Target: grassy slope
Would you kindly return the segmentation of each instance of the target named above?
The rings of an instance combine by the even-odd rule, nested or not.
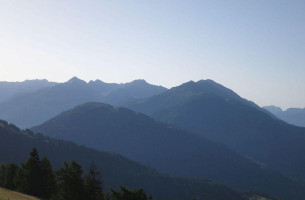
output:
[[[9,190],[2,188],[0,188],[0,200],[39,200],[38,198],[34,197],[24,194]],[[271,199],[257,195],[250,195],[249,198],[249,200],[271,200]]]
[[[38,200],[40,199],[27,195],[23,194],[13,191],[1,188],[0,189],[0,200]]]

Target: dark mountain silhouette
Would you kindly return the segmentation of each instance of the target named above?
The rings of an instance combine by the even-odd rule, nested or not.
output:
[[[50,160],[55,168],[61,167],[64,161],[68,161],[73,159],[82,164],[84,168],[88,169],[89,165],[94,161],[102,173],[105,189],[114,188],[119,188],[120,184],[128,188],[144,188],[147,193],[152,195],[156,199],[164,200],[169,199],[175,199],[188,200],[194,198],[198,199],[233,200],[245,200],[246,198],[241,194],[223,185],[218,184],[214,182],[197,179],[184,178],[180,178],[161,174],[150,168],[146,167],[117,154],[103,152],[77,145],[73,143],[49,138],[42,135],[33,134],[30,130],[22,131],[14,125],[10,125],[4,121],[0,121],[0,163],[11,163],[9,162],[19,163],[24,162],[28,157],[29,152],[35,147],[38,149],[41,156],[47,156]]]
[[[131,111],[125,108],[115,108],[109,105],[98,103],[87,103],[65,112],[46,122],[38,126],[31,129],[37,132],[42,132],[46,135],[75,142],[101,150],[116,152],[136,161],[154,168],[162,172],[180,176],[208,178],[223,183],[240,190],[251,190],[265,192],[286,199],[299,199],[304,196],[304,191],[305,187],[299,183],[295,182],[268,168],[243,157],[224,146],[205,139],[192,133],[179,129],[167,124],[157,122],[143,114]]]
[[[148,114],[154,118],[192,131],[212,140],[225,144],[241,154],[262,163],[270,166],[288,175],[300,178],[305,179],[305,143],[305,129],[290,125],[276,118],[271,114],[253,103],[241,98],[231,90],[224,87],[210,80],[205,81],[189,82],[182,85],[171,89],[163,93],[129,105],[131,109]]]
[[[305,108],[288,108],[287,110],[283,111],[280,107],[272,106],[264,106],[266,107],[262,107],[272,113],[273,115],[286,122],[290,124],[298,126],[305,127]]]
[[[54,82],[50,82],[44,79],[45,80],[28,80],[21,82],[11,82],[1,81],[0,84],[0,103],[10,100],[12,98],[28,93],[34,92],[42,88],[46,87],[50,87],[55,85],[58,84]]]
[[[63,111],[83,103],[95,101],[108,103],[116,105],[125,103],[139,98],[143,98],[158,94],[166,90],[166,88],[149,84],[143,80],[137,80],[130,83],[122,84],[112,84],[105,83],[99,80],[87,82],[74,77],[65,83],[58,84],[52,87],[44,88],[32,93],[28,93],[9,100],[9,101],[0,104],[0,118],[1,118],[17,125],[23,128],[28,128],[39,124],[53,117]]]

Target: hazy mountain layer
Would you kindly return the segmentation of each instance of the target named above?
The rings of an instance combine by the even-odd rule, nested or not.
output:
[[[270,106],[268,106],[262,107],[267,110],[280,119],[290,124],[298,126],[305,127],[305,108],[288,108],[287,110],[283,111],[280,107]]]
[[[95,101],[101,102],[105,102],[116,105],[125,103],[136,99],[148,97],[165,91],[166,89],[160,86],[151,85],[142,80],[136,80],[132,82],[124,84],[119,84],[105,83],[99,80],[86,82],[75,77],[64,83],[58,84],[52,87],[43,88],[35,92],[15,97],[6,102],[0,104],[0,117],[23,128],[28,128],[39,124],[53,117],[63,111],[83,103]]]
[[[50,87],[55,85],[58,84],[54,82],[50,82],[46,80],[25,80],[27,81],[19,82],[11,82],[1,81],[0,84],[0,103],[10,100],[12,98],[25,94],[37,91],[38,90],[45,87]]]
[[[65,112],[46,122],[39,126],[33,128],[34,131],[41,132],[50,136],[63,139],[68,140],[102,150],[116,152],[136,161],[154,168],[160,171],[174,175],[207,178],[227,184],[237,189],[246,190],[251,190],[265,192],[287,199],[298,199],[305,194],[304,186],[287,178],[276,172],[241,156],[222,145],[212,142],[192,133],[176,128],[170,125],[157,122],[143,114],[134,112],[124,108],[115,108],[109,105],[97,103],[88,103]]]

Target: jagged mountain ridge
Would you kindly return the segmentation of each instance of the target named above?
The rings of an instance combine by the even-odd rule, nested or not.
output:
[[[35,92],[29,93],[13,98],[6,102],[0,104],[0,118],[1,118],[17,125],[23,128],[28,128],[39,124],[53,117],[63,111],[83,103],[95,101],[109,103],[114,105],[121,104],[137,99],[148,97],[162,92],[166,90],[164,87],[152,85],[143,80],[136,80],[132,82],[123,84],[105,83],[99,80],[91,81],[88,83],[76,77],[72,77],[68,82],[57,84],[52,87],[43,88]]]

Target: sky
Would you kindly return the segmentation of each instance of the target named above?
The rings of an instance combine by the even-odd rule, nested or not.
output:
[[[87,81],[99,79],[105,82],[127,82],[137,79],[144,79],[150,83],[170,88],[191,80],[211,79],[235,91],[241,96],[261,105],[276,105],[283,108],[294,107],[305,107],[305,1],[283,0],[213,0],[209,1],[199,0],[120,0],[54,0],[50,1],[32,0],[0,0],[0,81],[22,81],[26,79],[47,79],[51,81],[63,82],[74,76]]]

